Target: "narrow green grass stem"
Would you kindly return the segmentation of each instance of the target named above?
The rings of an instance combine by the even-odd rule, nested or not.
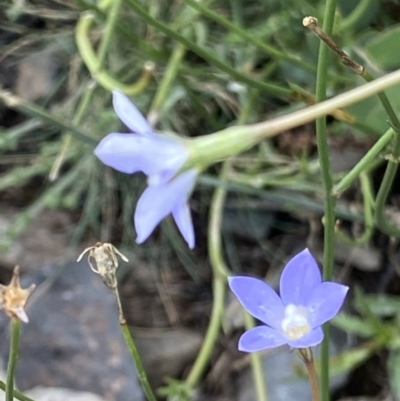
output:
[[[395,130],[400,130],[400,123],[396,113],[392,107],[388,98],[384,92],[382,92],[377,94],[381,103],[387,114],[390,122]],[[370,82],[374,81],[374,78],[365,68],[364,71],[361,75],[365,80],[366,82]]]
[[[73,139],[73,135],[69,132],[64,135],[63,141],[54,162],[49,174],[49,180],[53,181],[57,179],[61,168],[65,159],[68,149]],[[81,98],[76,112],[72,120],[72,124],[77,127],[81,122],[84,115],[87,109],[90,104],[94,91],[97,85],[93,80],[88,86],[86,90]]]
[[[128,94],[137,94],[147,85],[150,75],[150,70],[145,69],[142,75],[138,80],[132,84],[124,84],[110,75],[107,71],[102,68],[102,64],[93,49],[89,37],[89,33],[91,26],[95,19],[95,14],[91,12],[83,13],[77,24],[75,35],[76,43],[80,54],[92,76],[98,83],[108,90],[119,89]]]
[[[223,62],[215,53],[210,50],[206,50],[184,36],[169,27],[160,21],[152,17],[145,9],[140,6],[136,0],[125,0],[125,3],[150,25],[153,26],[166,35],[174,39],[210,63],[240,82],[242,82],[256,89],[258,89],[275,96],[289,97],[293,94],[292,90],[278,85],[266,83],[255,79],[247,75],[240,72]]]
[[[333,193],[336,197],[340,195],[347,189],[348,189],[353,182],[361,173],[369,168],[372,162],[376,160],[380,153],[384,148],[391,140],[395,132],[391,127],[390,129],[386,131],[364,156],[340,181],[339,183],[334,186]]]
[[[400,156],[400,134],[396,131],[391,158],[388,162],[387,167],[376,198],[375,213],[375,218],[377,225],[381,231],[385,233],[390,236],[396,237],[400,237],[400,229],[393,225],[388,222],[385,213],[385,209],[386,201],[390,192],[398,167],[399,160]]]
[[[146,397],[148,401],[157,401],[155,396],[149,383],[142,361],[135,343],[131,335],[128,325],[125,323],[121,325],[121,329],[126,343],[131,353],[131,355],[138,372],[138,378]]]
[[[6,386],[5,393],[5,401],[13,401],[14,389],[14,380],[16,368],[18,357],[18,353],[20,333],[20,320],[14,316],[11,320],[11,336],[10,345],[9,358],[7,368]]]
[[[123,1],[119,0],[112,0],[111,4],[109,5],[110,9],[108,13],[105,26],[103,35],[99,47],[97,54],[99,66],[100,70],[102,68],[105,61],[106,56],[110,46],[115,27],[117,23],[120,7]]]
[[[382,92],[378,94],[380,100],[388,116],[391,125],[394,130],[394,140],[392,153],[387,165],[383,179],[378,191],[375,208],[375,218],[378,228],[389,236],[400,237],[400,229],[387,221],[385,214],[385,207],[398,167],[400,155],[400,123],[396,113],[392,107],[385,93]],[[373,82],[373,77],[365,70],[362,76],[368,82]]]
[[[211,203],[208,233],[208,251],[213,273],[213,305],[209,325],[202,346],[185,382],[192,389],[197,386],[208,364],[220,331],[224,310],[226,290],[226,278],[229,271],[224,261],[222,252],[221,233],[222,216],[223,208],[226,196],[226,189],[222,188],[217,188],[214,193]],[[221,171],[221,177],[225,178],[231,163],[228,159],[224,164]]]
[[[158,86],[148,117],[150,124],[154,126],[159,117],[160,112],[171,91],[171,88],[175,80],[183,59],[186,50],[185,46],[180,43],[176,43],[173,50],[172,54],[169,60],[165,71],[162,80]]]
[[[339,30],[341,32],[345,32],[351,29],[354,29],[354,25],[356,25],[363,17],[368,10],[369,7],[373,0],[360,0],[353,10],[347,17],[343,19],[340,25]]]
[[[391,236],[400,236],[400,229],[387,221],[385,214],[385,205],[397,171],[400,154],[400,124],[396,113],[392,107],[388,98],[384,92],[380,92],[378,97],[388,116],[391,127],[393,128],[395,137],[393,147],[392,154],[388,162],[386,170],[380,187],[377,195],[375,217],[377,225],[383,232]],[[364,67],[350,59],[330,38],[329,32],[321,30],[317,30],[318,26],[315,26],[315,22],[307,20],[307,24],[333,51],[342,61],[345,64],[362,76],[368,82],[373,82],[374,78]]]
[[[367,243],[371,239],[374,229],[374,217],[373,213],[374,203],[374,197],[372,187],[368,173],[362,172],[360,175],[361,191],[363,195],[363,199],[364,203],[363,207],[364,211],[364,233],[357,238],[352,239],[349,236],[339,229],[336,230],[337,237],[343,242],[351,246],[355,247],[363,245]]]
[[[38,105],[31,103],[23,99],[16,96],[10,92],[0,89],[0,101],[3,101],[6,106],[20,111],[21,112],[34,118],[37,118],[59,128],[64,129],[71,132],[73,136],[85,143],[95,145],[97,141],[76,127],[60,119],[49,113]]]
[[[213,304],[210,321],[207,330],[204,341],[198,354],[194,364],[191,369],[187,378],[185,381],[188,387],[192,389],[196,387],[201,379],[208,364],[216,343],[219,333],[223,316],[226,290],[226,280],[222,275],[217,275],[213,280]]]
[[[329,281],[332,277],[334,252],[335,234],[335,198],[332,193],[333,184],[331,174],[326,123],[326,117],[316,119],[316,130],[318,154],[321,167],[322,178],[325,191],[324,236],[323,276],[325,280]],[[317,72],[316,83],[316,101],[321,102],[325,100],[326,96],[329,49],[325,43],[321,42],[319,48]],[[321,401],[329,401],[329,349],[330,335],[329,324],[324,324],[324,339],[321,348]],[[336,5],[336,0],[326,0],[323,24],[323,30],[329,35],[331,34],[333,27]]]
[[[13,393],[14,397],[15,398],[21,401],[34,401],[34,400],[28,397],[22,393],[14,389]],[[0,389],[4,391],[6,390],[6,384],[2,381],[0,381]]]
[[[215,12],[206,6],[201,2],[194,0],[184,0],[186,3],[207,17],[213,20],[230,31],[233,32],[243,39],[252,44],[269,55],[277,59],[289,61],[297,65],[306,70],[315,72],[315,66],[304,61],[299,57],[294,56],[281,51],[259,39],[251,33],[247,31],[223,16],[223,14]]]

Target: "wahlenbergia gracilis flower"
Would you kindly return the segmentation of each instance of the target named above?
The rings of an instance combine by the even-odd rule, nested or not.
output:
[[[137,236],[136,242],[141,243],[146,240],[163,218],[171,213],[180,231],[190,248],[194,248],[194,231],[189,207],[187,201],[194,186],[197,175],[196,170],[189,170],[176,175],[189,156],[188,149],[176,137],[155,132],[143,116],[124,94],[118,91],[113,91],[113,104],[115,112],[121,120],[133,133],[111,133],[101,140],[94,153],[104,164],[124,173],[142,172],[148,176],[148,186],[140,197],[135,212],[134,219]]]
[[[322,282],[321,274],[318,265],[307,248],[296,255],[288,262],[283,271],[280,280],[280,296],[268,285],[261,280],[254,278],[241,276],[229,277],[229,286],[246,311],[265,324],[246,331],[239,340],[239,350],[247,352],[254,352],[287,344],[293,348],[306,348],[314,346],[322,342],[323,336],[321,325],[334,317],[339,312],[349,287],[331,282]]]

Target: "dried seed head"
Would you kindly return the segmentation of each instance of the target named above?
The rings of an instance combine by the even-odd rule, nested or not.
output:
[[[13,276],[9,285],[8,286],[0,285],[0,309],[3,309],[6,314],[11,317],[16,317],[25,323],[28,323],[29,320],[25,312],[24,307],[30,294],[32,293],[36,286],[33,284],[28,288],[24,289],[20,287],[19,272],[19,265],[14,268]]]
[[[77,260],[79,262],[82,258],[84,254],[88,252],[88,263],[92,271],[100,275],[105,285],[113,290],[116,297],[119,313],[120,324],[125,324],[126,322],[123,314],[122,307],[118,291],[117,284],[116,271],[118,267],[118,261],[117,256],[118,254],[123,261],[128,262],[128,259],[121,253],[120,253],[116,247],[109,243],[105,243],[97,242],[94,246],[86,248],[79,256]],[[94,258],[95,264],[91,263]]]
[[[93,272],[100,275],[102,277],[103,281],[108,287],[115,288],[117,284],[116,276],[116,271],[118,267],[118,262],[117,255],[119,255],[123,261],[128,262],[128,259],[121,253],[120,253],[116,247],[109,243],[105,243],[97,242],[94,246],[86,248],[77,259],[78,263],[82,259],[83,255],[88,252],[88,262]],[[93,262],[94,259],[95,265]]]

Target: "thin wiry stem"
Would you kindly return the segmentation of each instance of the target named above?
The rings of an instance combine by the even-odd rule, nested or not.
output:
[[[121,329],[126,343],[131,353],[132,358],[137,368],[139,381],[142,387],[146,397],[148,401],[157,401],[155,396],[150,385],[139,353],[135,343],[131,335],[128,325],[125,323],[121,325]]]
[[[14,389],[13,392],[13,397],[21,401],[34,401],[34,400],[20,392]],[[4,391],[6,390],[6,384],[2,381],[0,381],[0,389]]]
[[[324,117],[316,120],[316,130],[318,153],[320,162],[325,194],[324,252],[323,267],[323,274],[324,280],[331,280],[332,276],[333,267],[335,232],[335,199],[332,193],[333,184],[332,180],[329,156],[326,123],[326,118]],[[329,48],[325,43],[321,42],[319,50],[316,83],[316,98],[317,102],[321,102],[326,99],[326,88],[328,64]],[[330,337],[329,324],[324,324],[324,330],[325,336],[321,348],[321,397],[322,401],[329,401],[329,347]],[[324,30],[329,36],[332,31],[334,21],[336,5],[336,0],[326,0],[323,27]]]
[[[222,211],[226,195],[226,189],[219,188],[215,190],[211,205],[209,225],[208,246],[210,260],[213,271],[213,304],[210,322],[202,346],[193,366],[186,380],[186,382],[190,388],[194,388],[198,383],[202,376],[209,360],[219,333],[221,325],[224,309],[226,288],[226,278],[228,273],[228,269],[224,261],[222,253],[221,234]],[[225,162],[220,177],[224,178],[229,168],[230,161]]]
[[[13,401],[14,397],[14,380],[16,368],[18,357],[19,339],[20,335],[20,320],[14,316],[11,320],[11,331],[12,329],[10,344],[9,358],[7,368],[6,387],[5,391],[5,395],[6,401]]]
[[[131,8],[150,25],[155,27],[160,31],[179,42],[221,70],[239,81],[247,84],[251,87],[264,91],[272,95],[289,97],[294,93],[290,89],[280,86],[263,82],[255,79],[247,75],[242,73],[228,65],[215,55],[214,53],[199,46],[195,43],[158,20],[152,17],[145,9],[140,6],[136,0],[125,0],[125,3]]]

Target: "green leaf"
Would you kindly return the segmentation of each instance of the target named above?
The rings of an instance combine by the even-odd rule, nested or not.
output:
[[[377,331],[376,325],[364,319],[341,312],[332,320],[332,324],[337,327],[348,333],[354,334],[361,337],[366,338],[373,336]]]
[[[330,366],[332,376],[348,372],[358,366],[370,357],[371,354],[379,347],[377,343],[370,342],[363,345],[357,348],[352,349],[330,358]]]
[[[400,66],[399,47],[400,25],[398,24],[385,30],[371,40],[367,43],[365,49],[366,53],[372,60],[375,63],[380,67],[384,69],[392,69],[396,68]]]
[[[394,399],[400,399],[400,349],[396,349],[391,351],[389,355],[388,362],[388,366],[389,378],[391,389],[394,394]]]
[[[388,117],[377,96],[372,96],[344,109],[354,115],[357,119],[365,125],[371,127],[371,129],[382,132],[382,135],[389,127],[387,121]],[[400,85],[396,85],[385,91],[385,92],[392,106],[397,113],[400,111]],[[363,82],[358,79],[357,82],[361,84]],[[399,61],[400,59],[400,52],[399,54]]]
[[[383,294],[367,294],[369,295],[364,295],[363,300],[373,314],[382,317],[390,317],[396,315],[400,313],[400,297],[398,296]]]

